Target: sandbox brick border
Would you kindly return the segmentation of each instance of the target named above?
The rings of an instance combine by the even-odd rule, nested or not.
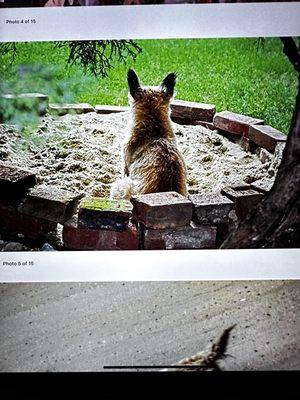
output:
[[[156,193],[144,194],[132,197],[131,202],[133,205],[133,210],[132,214],[134,219],[148,228],[157,229],[176,228],[187,225],[189,224],[192,218],[193,206],[189,199],[175,192],[162,192]]]
[[[220,130],[243,136],[248,137],[249,130],[251,125],[263,124],[264,121],[260,119],[254,118],[240,114],[235,113],[228,111],[222,111],[214,115],[213,122],[216,128],[220,129]]]
[[[19,212],[15,206],[4,204],[0,202],[0,213],[1,227],[12,232],[18,233],[23,235],[29,238],[37,239],[42,236],[51,232],[55,231],[57,227],[57,223],[47,220],[26,215]]]
[[[257,145],[263,148],[274,154],[276,146],[278,142],[286,142],[286,136],[279,131],[275,129],[268,125],[251,125],[249,129],[248,138],[252,141]]]
[[[17,198],[23,195],[31,188],[35,186],[37,182],[36,175],[34,172],[23,169],[10,165],[0,162],[0,198]]]
[[[286,141],[286,135],[274,128],[268,125],[264,125],[264,120],[228,111],[216,112],[216,106],[212,104],[194,102],[177,99],[172,101],[170,105],[171,111],[171,119],[178,124],[189,125],[200,125],[210,130],[218,130],[220,134],[228,133],[242,138],[238,142],[244,150],[253,152],[258,146],[274,153],[277,144]],[[55,112],[59,115],[64,115],[70,113],[80,113],[95,112],[101,114],[117,113],[131,110],[128,106],[102,105],[95,105],[95,107],[87,103],[60,104],[54,103],[49,103],[48,95],[40,93],[25,93],[16,95],[8,94],[1,95],[1,97],[7,100],[21,98],[27,98],[32,100],[34,104],[43,103],[45,107],[44,114],[47,110],[50,112]],[[41,113],[41,107],[38,111]]]
[[[185,121],[185,123],[196,121],[203,121],[212,122],[214,116],[216,112],[216,106],[212,104],[200,103],[181,100],[173,100],[170,105],[171,109],[171,118],[176,122]]]
[[[98,229],[87,229],[78,227],[78,222],[76,217],[63,225],[63,241],[66,249],[75,250],[137,250],[139,247],[139,233],[136,227],[133,223],[129,223],[126,229],[122,232],[118,231]]]
[[[49,112],[61,116],[71,113],[80,114],[92,112],[96,111],[95,110],[89,103],[82,103],[66,104],[62,104],[50,103],[49,106]]]
[[[217,230],[216,226],[203,225],[197,226],[191,223],[190,225],[176,228],[155,229],[147,228],[142,225],[140,229],[142,248],[146,250],[171,250],[182,249],[180,250],[189,249],[214,249],[216,246],[216,234]]]
[[[132,212],[132,204],[127,200],[122,200],[101,198],[87,196],[80,201],[78,213],[78,228],[92,229],[109,230],[122,232],[127,229]]]
[[[99,114],[107,114],[124,112],[129,111],[129,107],[127,106],[123,106],[105,105],[96,105],[95,108],[95,112]]]
[[[205,216],[204,220],[198,217],[197,224],[191,220],[184,226],[176,226],[172,228],[147,228],[141,220],[135,221],[130,220],[127,228],[123,231],[100,229],[91,229],[78,227],[78,214],[77,210],[72,218],[63,224],[63,239],[65,248],[75,250],[126,250],[149,249],[191,249],[216,248],[224,239],[226,235],[234,225],[234,219],[232,213],[237,214],[238,218],[244,218],[249,211],[265,195],[260,192],[253,190],[249,184],[245,187],[233,188],[226,188],[221,192],[233,201],[224,201],[221,195],[216,196],[221,200],[214,203],[217,207],[215,211],[211,204],[202,204],[190,202],[195,212]],[[55,222],[22,213],[19,207],[6,204],[1,200],[0,205],[0,214],[5,227],[18,233],[22,233],[27,236],[36,238],[41,235],[54,231],[57,224]],[[178,210],[174,204],[175,214]]]
[[[75,213],[76,213],[79,201],[82,196],[65,189],[57,189],[51,185],[47,186],[40,185],[29,190],[25,195],[18,207],[19,212],[33,217],[40,218],[59,223],[62,223],[71,217]]]
[[[263,193],[259,192],[255,190],[249,185],[242,186],[236,186],[226,187],[221,190],[222,194],[227,197],[234,202],[237,217],[241,220],[245,218],[251,209],[257,205],[261,201],[264,196]]]
[[[193,216],[192,218],[193,222],[199,225],[215,225],[219,224],[228,223],[230,219],[230,212],[235,210],[235,206],[234,202],[221,194],[217,193],[212,193],[208,194],[199,194],[189,195],[189,199],[190,199],[193,205]]]
[[[223,188],[215,209],[212,204],[200,205],[192,199],[202,195],[190,195],[185,200],[191,204],[191,212],[184,223],[178,221],[171,226],[155,225],[144,226],[145,220],[135,210],[131,216],[127,228],[122,232],[116,230],[92,229],[78,225],[78,203],[77,199],[67,214],[65,209],[60,211],[60,216],[51,219],[45,214],[46,218],[31,212],[27,214],[23,213],[24,200],[29,199],[30,188],[36,188],[36,175],[33,172],[27,183],[14,182],[10,185],[0,180],[0,184],[8,185],[7,196],[14,199],[10,205],[4,197],[0,198],[0,213],[4,225],[7,229],[35,238],[55,230],[58,222],[63,223],[63,236],[66,249],[91,250],[120,249],[127,250],[136,249],[173,248],[214,248],[219,246],[229,232],[234,228],[237,219],[243,219],[248,213],[264,196],[271,189],[271,185],[266,185],[262,182],[236,187]],[[214,105],[176,100],[171,103],[171,117],[174,122],[190,125],[201,125],[210,130],[217,130],[221,134],[233,135],[234,140],[246,151],[256,152],[262,162],[269,162],[270,157],[282,154],[286,139],[285,135],[270,126],[264,125],[262,120],[240,114],[224,111],[217,113]],[[58,105],[48,104],[48,96],[41,94],[29,94],[23,95],[34,100],[40,98],[47,101],[48,111],[70,113],[96,112],[100,114],[105,114],[129,111],[129,107],[98,105],[94,107],[86,103],[82,104],[62,104]],[[180,210],[174,205],[168,210],[178,216]],[[226,197],[229,201],[222,201],[222,196]],[[44,206],[47,210],[47,201]]]

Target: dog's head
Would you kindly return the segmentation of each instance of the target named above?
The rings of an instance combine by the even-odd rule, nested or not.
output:
[[[129,69],[127,76],[129,91],[131,99],[130,99],[133,104],[138,104],[146,108],[154,109],[158,107],[163,106],[169,105],[170,101],[174,95],[174,91],[176,80],[176,73],[171,73],[166,76],[163,80],[160,86],[141,86],[137,75],[133,69]]]

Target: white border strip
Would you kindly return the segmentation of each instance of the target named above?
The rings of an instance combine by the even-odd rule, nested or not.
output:
[[[179,250],[171,251],[167,250],[159,251],[108,251],[50,252],[46,254],[42,252],[13,252],[0,254],[0,282],[83,282],[100,281],[104,282],[121,281],[181,281],[204,280],[265,280],[300,279],[300,249],[262,249],[258,250],[246,249],[244,250]]]
[[[261,37],[284,36],[300,36],[300,2],[289,2],[287,3],[254,3],[159,5],[121,6],[69,7],[4,9],[0,9],[0,38],[1,42],[20,41],[84,40],[107,39],[193,38],[208,37]]]

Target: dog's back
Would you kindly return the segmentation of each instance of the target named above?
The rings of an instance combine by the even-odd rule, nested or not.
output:
[[[123,155],[124,161],[124,180],[116,183],[113,188],[112,193],[113,197],[124,197],[128,198],[136,194],[171,191],[175,191],[186,196],[186,169],[184,161],[177,148],[175,135],[172,129],[170,117],[170,102],[173,96],[176,77],[176,74],[170,74],[165,78],[160,87],[141,87],[137,76],[133,70],[129,70],[128,75],[128,82],[131,96],[132,124],[129,136],[125,142]],[[124,190],[124,183],[126,187]]]

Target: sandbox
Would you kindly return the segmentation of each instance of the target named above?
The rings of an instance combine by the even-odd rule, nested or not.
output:
[[[130,110],[124,107],[73,105],[66,107],[51,105],[42,116],[38,127],[24,134],[16,126],[0,124],[0,162],[4,172],[7,167],[12,171],[22,169],[29,170],[35,180],[15,201],[6,200],[0,204],[5,228],[22,237],[31,237],[48,243],[54,231],[54,248],[59,241],[59,248],[76,250],[109,249],[146,249],[217,248],[229,232],[272,187],[285,145],[285,136],[271,127],[264,125],[262,120],[225,111],[216,114],[214,106],[178,101],[172,104],[171,118],[179,149],[186,163],[188,191],[187,202],[192,203],[190,217],[184,226],[176,226],[180,212],[168,197],[164,199],[168,213],[174,212],[174,220],[170,226],[159,226],[158,230],[139,220],[134,208],[144,204],[142,200],[134,203],[132,218],[129,214],[125,232],[119,232],[113,227],[99,228],[99,224],[84,226],[81,220],[80,198],[108,198],[112,182],[121,177],[122,165],[122,145],[129,128]],[[2,182],[17,184],[3,172]],[[89,210],[91,222],[100,215],[92,213],[100,210]],[[152,201],[154,216],[157,206]]]
[[[38,175],[38,183],[53,184],[64,189],[72,189],[79,193],[105,197],[109,195],[111,183],[121,176],[121,150],[124,137],[128,129],[129,112],[116,113],[103,115],[92,112],[87,114],[75,115],[69,114],[61,117],[45,116],[39,128],[28,138],[23,139],[15,127],[0,125],[0,160],[16,166],[33,170]],[[256,153],[247,152],[237,143],[233,142],[216,131],[209,130],[200,125],[181,125],[173,123],[178,145],[187,165],[188,187],[188,193],[216,192],[227,186],[244,183],[248,184],[258,181],[272,182],[274,178],[276,169],[275,160],[270,157],[264,164]]]

